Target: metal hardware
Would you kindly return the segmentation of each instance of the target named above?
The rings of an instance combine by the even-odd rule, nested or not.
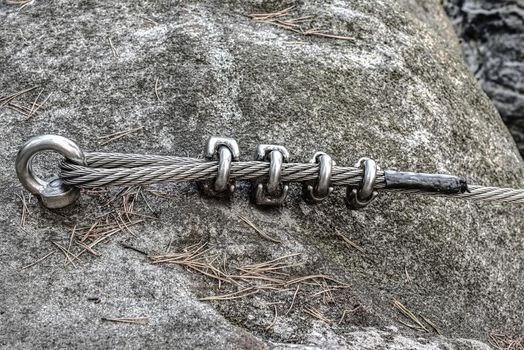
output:
[[[257,205],[272,206],[281,206],[285,201],[289,188],[287,184],[280,182],[282,168],[282,164],[288,161],[289,157],[289,153],[283,146],[262,144],[257,146],[256,153],[256,160],[261,161],[270,161],[269,178],[267,184],[256,182],[255,184],[254,199]]]
[[[52,209],[65,207],[75,202],[80,197],[80,190],[74,187],[70,187],[64,184],[62,180],[56,176],[54,176],[46,181],[41,179],[34,174],[32,167],[32,162],[35,155],[41,152],[50,150],[55,151],[64,156],[67,160],[76,164],[85,164],[84,155],[81,149],[71,140],[61,136],[51,135],[41,135],[30,139],[22,145],[17,155],[15,166],[18,178],[24,187],[39,199],[44,206]]]
[[[347,187],[346,200],[349,207],[356,210],[366,206],[378,196],[378,192],[373,190],[378,170],[375,160],[368,158],[362,158],[353,166],[358,167],[363,167],[364,173],[360,188],[356,188],[349,186]]]
[[[142,154],[102,153],[101,152],[83,153],[74,142],[60,136],[44,135],[28,140],[21,148],[16,159],[16,172],[23,186],[36,196],[48,208],[60,208],[72,203],[79,197],[79,188],[91,188],[115,186],[141,186],[164,182],[209,181],[212,173],[218,175],[214,182],[210,182],[212,189],[227,189],[231,179],[240,180],[257,181],[253,196],[256,202],[263,205],[281,205],[286,198],[288,187],[280,182],[283,177],[288,181],[305,182],[312,187],[313,196],[319,200],[327,187],[351,184],[347,191],[347,204],[353,208],[360,208],[366,205],[377,195],[374,186],[382,190],[398,193],[417,193],[444,196],[469,200],[510,203],[515,204],[524,203],[524,189],[470,185],[462,178],[450,175],[411,173],[390,171],[378,172],[375,162],[370,159],[362,159],[353,167],[337,167],[332,163],[332,175],[330,182],[326,185],[328,176],[323,174],[321,165],[293,163],[283,166],[283,162],[288,159],[288,152],[283,146],[261,145],[257,148],[257,161],[240,162],[229,167],[229,154],[231,161],[238,159],[239,152],[236,143],[221,144],[212,140],[208,143],[206,153],[216,155],[220,162],[184,157],[159,156]],[[45,150],[54,150],[65,156],[65,161],[60,162],[60,178],[54,177],[46,181],[35,176],[31,164],[34,155]],[[313,158],[320,163],[323,157],[317,155]],[[267,173],[269,167],[269,183],[264,183]]]
[[[387,189],[420,190],[426,192],[432,192],[446,194],[460,194],[468,192],[467,182],[463,179],[459,177],[450,175],[417,173],[407,172],[401,172],[386,170],[384,174],[386,186]]]
[[[200,182],[199,185],[204,194],[215,197],[231,196],[235,190],[235,181],[229,179],[231,170],[231,165],[232,161],[239,161],[240,154],[237,142],[233,138],[215,136],[211,136],[206,143],[205,156],[206,160],[212,160],[218,157],[218,165],[217,176],[214,182]]]
[[[319,163],[319,178],[316,183],[312,182],[306,183],[303,185],[303,189],[304,197],[307,202],[314,203],[318,203],[325,199],[332,193],[333,189],[330,185],[331,180],[332,168],[336,164],[329,155],[323,152],[316,152],[313,157],[308,163]]]

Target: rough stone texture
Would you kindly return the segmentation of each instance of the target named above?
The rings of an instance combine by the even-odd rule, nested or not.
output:
[[[524,154],[524,13],[524,2],[520,0],[512,1],[463,0],[452,0],[444,2],[445,8],[453,23],[455,30],[462,40],[461,46],[468,66],[478,80],[482,88],[492,100],[514,137],[523,156]]]
[[[460,174],[475,183],[524,187],[524,164],[512,139],[488,98],[481,92],[464,64],[453,31],[437,1],[306,1],[292,10],[295,16],[315,15],[314,24],[331,33],[354,37],[349,41],[305,36],[250,20],[247,13],[279,10],[291,4],[272,1],[81,1],[37,1],[19,11],[17,6],[0,5],[0,84],[2,96],[35,84],[44,89],[43,96],[53,92],[42,112],[29,120],[11,109],[1,108],[0,189],[4,195],[0,217],[0,279],[0,346],[7,348],[75,347],[286,348],[332,348],[352,346],[367,349],[447,348],[486,349],[488,332],[523,334],[523,206],[484,204],[414,196],[383,195],[367,209],[354,212],[345,209],[342,188],[322,205],[308,206],[300,198],[300,187],[296,184],[285,208],[262,211],[248,202],[248,184],[242,184],[232,203],[201,198],[193,184],[163,186],[173,199],[147,198],[159,217],[134,228],[135,234],[121,233],[96,248],[100,257],[84,256],[76,267],[64,267],[59,252],[29,270],[20,268],[55,249],[51,240],[68,245],[68,225],[92,218],[105,210],[94,196],[85,195],[74,207],[52,212],[32,202],[25,227],[18,226],[22,206],[13,162],[19,145],[31,135],[53,133],[71,137],[86,149],[199,156],[209,134],[231,135],[239,141],[243,159],[250,159],[256,144],[273,142],[286,145],[294,160],[307,161],[316,150],[328,151],[339,164],[351,164],[363,154],[379,160],[382,168]],[[317,304],[316,298],[301,294],[291,312],[285,315],[295,292],[261,293],[245,299],[222,303],[198,301],[200,297],[221,293],[214,281],[172,265],[151,265],[145,257],[120,245],[123,241],[149,253],[163,252],[170,241],[175,250],[205,240],[212,251],[225,255],[231,268],[296,252],[303,254],[294,260],[306,264],[291,271],[293,276],[324,272],[352,285],[352,289],[334,292],[336,305]],[[393,298],[434,321],[443,335],[415,332],[397,321],[407,321],[390,305]],[[331,319],[338,320],[344,309],[360,308],[341,324],[328,325],[302,312],[310,303]],[[142,124],[144,131],[102,147],[96,137]],[[238,215],[245,214],[269,235],[282,240],[281,245],[265,241],[239,220]],[[102,317],[149,316],[149,325],[131,325],[103,322]],[[365,255],[347,248],[335,234],[337,228],[365,249]],[[39,89],[17,99],[30,107]],[[278,302],[278,320],[272,329],[266,330],[273,318],[273,302]],[[89,302],[89,297],[101,297],[102,303]],[[109,37],[119,55],[113,56]],[[160,101],[154,94],[157,79]]]

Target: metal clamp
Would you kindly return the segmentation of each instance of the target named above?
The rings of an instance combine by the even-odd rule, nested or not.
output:
[[[325,199],[332,193],[333,189],[330,185],[331,180],[332,168],[336,164],[329,155],[323,152],[316,152],[313,157],[308,163],[319,163],[319,176],[318,181],[314,182],[305,183],[303,186],[303,192],[305,200],[310,203],[318,203]]]
[[[378,168],[375,161],[369,158],[362,158],[353,166],[358,167],[363,167],[364,171],[363,179],[360,188],[355,188],[351,186],[347,186],[346,200],[349,207],[354,210],[362,208],[366,206],[378,196],[378,192],[374,190],[374,186],[377,175]]]
[[[288,193],[288,185],[280,182],[282,167],[282,163],[289,161],[289,153],[285,147],[276,145],[268,145],[262,144],[257,146],[256,153],[256,160],[261,161],[270,161],[269,176],[268,184],[259,183],[255,183],[254,199],[256,204],[267,206],[279,206],[284,203]]]
[[[205,159],[212,160],[218,158],[218,165],[217,176],[213,182],[200,182],[199,184],[202,191],[205,195],[216,197],[228,197],[232,195],[235,190],[235,180],[230,180],[231,165],[232,161],[239,161],[240,153],[237,142],[233,138],[215,136],[211,136],[206,143],[205,154]]]
[[[17,155],[15,166],[18,178],[24,187],[39,199],[44,206],[52,209],[65,207],[75,202],[80,197],[80,191],[78,188],[66,186],[59,177],[55,176],[46,181],[41,179],[34,174],[32,167],[32,162],[35,155],[41,152],[50,150],[58,152],[68,160],[76,164],[84,164],[85,162],[83,153],[76,143],[68,139],[61,136],[51,135],[42,135],[32,138],[23,144]]]

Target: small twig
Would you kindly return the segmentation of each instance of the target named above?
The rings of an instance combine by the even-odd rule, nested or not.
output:
[[[148,255],[147,253],[139,249],[125,243],[121,243],[121,246],[124,248],[132,250],[146,256]]]
[[[90,253],[94,256],[99,256],[101,255],[96,252],[90,247],[83,242],[81,241],[76,241],[77,244],[83,248],[84,248],[84,250],[89,252]]]
[[[111,134],[98,137],[98,139],[108,139],[100,144],[101,145],[105,145],[109,143],[119,139],[132,133],[143,129],[144,127],[145,126],[141,126],[127,130],[121,131]]]
[[[343,313],[341,317],[338,322],[339,325],[344,321],[347,314],[348,313],[352,313],[360,309],[361,307],[361,305],[358,306],[351,310],[344,309]]]
[[[139,193],[142,197],[146,205],[151,212],[155,217],[159,217],[158,216],[157,212],[153,210],[148,201],[145,195],[143,189],[142,191],[142,187],[139,187]]]
[[[508,335],[491,332],[488,339],[490,344],[497,350],[524,350],[524,346],[522,343],[522,337],[513,337]]]
[[[310,20],[314,17],[312,16],[304,16],[299,18],[291,19],[287,20],[288,23],[297,23],[305,21]]]
[[[25,37],[23,32],[21,28],[19,29],[20,35],[24,41],[25,42],[29,41],[25,38]]]
[[[29,118],[32,114],[36,104],[37,103],[39,98],[44,90],[43,88],[39,93],[34,101],[30,111],[29,116]]]
[[[293,297],[292,302],[288,310],[287,310],[285,315],[288,315],[294,305],[296,297],[298,293],[300,286],[300,284],[297,284],[297,287],[294,293]]]
[[[20,11],[23,9],[27,6],[33,4],[35,0],[26,0],[26,2],[17,10]]]
[[[159,95],[158,90],[158,86],[159,78],[157,78],[155,82],[155,89],[154,87],[155,94],[159,102],[163,102],[162,101]]]
[[[28,108],[21,106],[11,101],[6,106],[12,110],[16,111],[27,117],[29,115],[28,112]]]
[[[404,268],[407,282],[410,283],[412,282],[412,280],[409,274],[408,275],[407,267]]]
[[[258,289],[254,287],[249,287],[239,291],[231,293],[200,298],[197,300],[204,301],[229,300],[237,299],[246,297],[255,294],[259,292],[259,289]]]
[[[340,287],[341,288],[350,288],[350,285],[339,281],[334,278],[327,275],[320,274],[318,275],[310,275],[297,278],[290,280],[285,283],[287,285],[297,284],[298,283],[302,283],[308,280],[312,280],[321,279],[328,280],[337,283]]]
[[[351,247],[363,254],[365,254],[365,250],[361,247],[352,241],[343,234],[337,229],[335,229],[336,234],[346,243]]]
[[[104,233],[104,236],[100,237],[79,253],[73,256],[73,261],[71,261],[66,264],[67,265],[71,263],[75,260],[79,259],[79,257],[83,255],[86,251],[88,251],[101,242],[109,238],[113,235],[121,231],[121,229],[120,228],[116,228],[108,231]],[[138,221],[142,223],[143,220]]]
[[[155,25],[159,25],[159,23],[155,21],[154,20],[149,18],[150,17],[143,16],[142,18],[147,21]]]
[[[278,314],[277,312],[277,308],[276,305],[272,305],[274,306],[274,317],[271,323],[266,327],[266,331],[271,330],[269,329],[273,328],[276,323]]]
[[[31,267],[34,266],[43,261],[55,253],[56,252],[51,252],[40,258],[34,262],[28,265],[22,267],[21,269],[23,270]]]
[[[312,16],[304,16],[296,18],[289,18],[289,11],[296,6],[292,6],[285,9],[272,13],[250,14],[249,16],[255,21],[272,25],[279,27],[307,36],[315,36],[328,38],[342,40],[353,40],[353,38],[345,36],[322,32],[319,28],[312,28],[305,30],[299,24],[307,21],[311,21]]]
[[[400,322],[405,325],[416,330],[427,332],[429,332],[429,331],[420,320],[416,317],[414,313],[398,301],[394,299],[392,303],[394,308],[395,308],[403,315],[407,318],[411,319],[416,325],[410,325],[399,320],[399,322]]]
[[[277,239],[273,238],[269,236],[261,230],[252,222],[247,218],[241,215],[239,215],[239,218],[244,221],[247,225],[254,229],[258,234],[267,240],[268,240],[275,243],[281,243],[281,241]]]
[[[71,249],[71,245],[72,247],[73,240],[75,236],[76,230],[77,225],[75,225],[72,230],[71,233],[67,249],[69,252]],[[67,263],[67,259],[65,256],[64,264]]]
[[[38,104],[34,110],[34,112],[32,107],[31,110],[28,116],[27,115],[27,119],[29,119],[38,112],[38,111],[48,100],[52,94],[51,92],[43,101],[42,103]]]
[[[282,10],[276,12],[268,13],[257,13],[249,14],[249,16],[254,18],[258,20],[265,20],[276,17],[281,16],[286,14],[291,10],[297,6],[293,5]]]
[[[0,97],[0,103],[1,101],[0,107],[1,107],[8,103],[15,98],[21,95],[31,91],[37,88],[37,86],[32,86],[34,87],[27,88],[10,95],[2,97]]]
[[[304,310],[304,312],[326,323],[329,325],[331,325],[332,321],[327,318],[318,310],[312,307],[306,307]]]
[[[23,5],[28,3],[34,0],[6,0],[6,4],[11,5]]]
[[[29,211],[25,197],[25,195],[23,191],[22,191],[20,195],[17,194],[17,196],[21,199],[22,203],[22,211],[20,219],[19,224],[20,227],[24,227],[26,222],[27,216],[29,213]]]
[[[148,317],[122,317],[114,318],[102,317],[102,321],[107,321],[120,323],[137,324],[143,324],[141,325],[147,324],[149,320]]]
[[[114,57],[118,57],[118,55],[117,51],[114,46],[112,42],[112,39],[109,37],[108,39],[113,53]]]
[[[426,317],[422,315],[420,315],[421,318],[429,325],[430,325],[433,330],[435,330],[436,333],[440,335],[443,334],[440,331],[433,322],[433,321]]]
[[[60,249],[60,250],[71,264],[76,267],[76,266],[73,261],[75,256],[75,255],[68,250],[64,247],[58,243],[54,241],[51,241],[54,245]]]
[[[326,33],[315,31],[307,31],[303,34],[305,35],[309,35],[323,37],[341,40],[355,40],[351,37],[343,36]]]

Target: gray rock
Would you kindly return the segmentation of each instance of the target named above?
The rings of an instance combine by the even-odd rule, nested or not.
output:
[[[517,336],[523,331],[523,207],[387,194],[362,211],[350,211],[345,208],[342,187],[325,203],[313,207],[303,202],[296,184],[284,209],[262,210],[249,203],[249,184],[243,183],[232,202],[201,198],[193,183],[154,187],[170,194],[166,199],[144,191],[148,206],[159,216],[116,234],[93,248],[99,256],[85,255],[68,267],[53,241],[67,248],[72,226],[91,224],[121,202],[107,203],[118,191],[103,195],[85,193],[77,205],[58,211],[45,210],[32,199],[24,226],[20,226],[21,187],[14,174],[14,161],[19,144],[33,135],[52,133],[72,138],[87,150],[199,156],[206,138],[212,134],[233,136],[239,141],[243,159],[250,159],[257,143],[285,144],[295,161],[307,161],[316,150],[326,151],[340,164],[351,164],[363,154],[377,159],[383,169],[450,173],[465,176],[471,183],[524,187],[524,164],[511,137],[491,103],[464,66],[457,40],[438,2],[308,1],[291,10],[292,16],[316,16],[305,28],[321,27],[324,33],[353,37],[352,41],[305,35],[250,19],[248,13],[279,11],[290,4],[267,1],[136,2],[132,1],[37,1],[24,7],[0,4],[0,59],[2,96],[36,85],[41,87],[17,98],[17,103],[30,107],[42,88],[41,100],[52,92],[45,106],[29,119],[6,105],[0,111],[3,128],[0,152],[2,202],[0,247],[1,271],[0,345],[4,348],[78,347],[125,348],[332,348],[355,347],[367,349],[457,348],[486,349],[490,331]],[[335,303],[323,303],[323,286],[302,284],[294,304],[295,285],[284,291],[265,290],[247,297],[223,302],[198,300],[203,297],[233,292],[241,287],[223,283],[175,265],[154,265],[141,253],[122,247],[121,242],[152,255],[206,241],[210,251],[204,255],[217,254],[230,274],[239,273],[235,268],[297,253],[282,279],[324,273],[352,286],[331,291]],[[398,321],[412,323],[391,306],[394,299],[433,321],[442,334],[414,331]],[[105,145],[97,137],[140,125],[145,129]],[[238,218],[243,214],[280,243],[267,242]],[[103,321],[115,317],[148,317],[148,324],[140,325]],[[339,230],[364,249],[363,253],[346,246],[335,231]],[[333,321],[330,325],[308,315],[311,306]],[[134,210],[152,215],[139,195]],[[21,269],[51,251],[56,253],[31,268]],[[48,173],[56,157],[38,164]],[[74,242],[71,249],[77,254],[81,248]]]
[[[444,6],[452,21],[457,34],[462,40],[461,46],[468,66],[478,80],[482,88],[492,100],[515,139],[522,155],[524,155],[524,87],[523,83],[524,79],[524,2],[520,0],[512,1],[460,0],[445,1]]]

